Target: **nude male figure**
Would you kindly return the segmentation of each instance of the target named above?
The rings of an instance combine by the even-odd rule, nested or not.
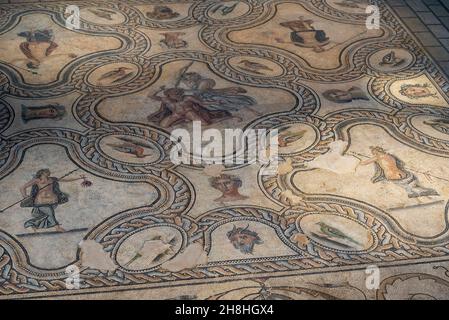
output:
[[[230,113],[222,111],[210,111],[204,107],[209,104],[191,95],[185,95],[185,90],[178,88],[172,88],[166,89],[162,86],[163,96],[159,96],[158,93],[148,97],[154,100],[161,102],[161,107],[157,112],[149,116],[148,119],[152,122],[154,117],[156,121],[159,121],[159,125],[164,128],[170,127],[178,122],[187,120],[192,121],[201,121],[208,125],[212,123],[214,118],[223,118],[232,116]]]

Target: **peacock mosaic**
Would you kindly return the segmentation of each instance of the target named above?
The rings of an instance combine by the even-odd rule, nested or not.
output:
[[[449,299],[449,138],[448,79],[383,0],[244,0],[220,1],[169,0],[73,1],[80,10],[80,27],[75,29],[66,28],[68,2],[58,1],[0,5],[0,299],[22,298],[275,299]],[[278,129],[279,167],[272,175],[262,174],[262,164],[173,164],[169,155],[175,143],[169,138],[174,129],[192,130],[194,120],[211,129]],[[366,6],[377,5],[381,14],[380,28],[366,28]],[[375,287],[367,285],[367,269],[377,267],[380,279]],[[67,285],[75,273],[79,282],[77,287]]]

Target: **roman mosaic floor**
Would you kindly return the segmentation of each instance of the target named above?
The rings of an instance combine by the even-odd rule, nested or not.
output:
[[[449,140],[448,77],[393,9],[384,3],[365,0],[265,0],[195,1],[112,0],[68,2],[48,1],[0,1],[0,299],[24,298],[113,299],[449,299]],[[203,128],[222,133],[227,129],[278,129],[278,169],[268,174],[266,162],[211,164],[206,160],[175,164],[170,155],[176,142],[169,138],[175,128],[190,133],[200,120]],[[377,4],[381,17],[379,28],[367,28],[367,5]],[[235,146],[224,158],[238,154],[244,146]],[[81,25],[76,26],[77,6]]]

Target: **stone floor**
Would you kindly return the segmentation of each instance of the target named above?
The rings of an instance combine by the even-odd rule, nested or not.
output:
[[[379,28],[367,29],[366,0],[270,0],[210,1],[181,0],[39,1],[0,1],[0,299],[23,298],[116,299],[449,299],[449,271],[449,142],[448,75],[448,4],[438,1],[377,1],[381,16]],[[266,162],[236,161],[256,150],[239,143],[223,149],[220,140],[229,129],[254,130],[278,146],[277,150],[261,148],[261,155],[271,155],[272,171]],[[203,142],[196,139],[199,125],[203,130]],[[177,162],[176,154],[187,156]],[[75,23],[78,8],[80,25]]]
[[[426,50],[438,63],[442,68],[446,74],[449,74],[449,1],[443,0],[387,0],[386,2],[393,8],[396,13],[406,25],[413,34],[417,37],[421,44]]]

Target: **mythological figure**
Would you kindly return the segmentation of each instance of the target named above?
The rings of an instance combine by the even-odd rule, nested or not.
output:
[[[59,179],[52,177],[49,169],[42,169],[37,171],[33,179],[21,187],[20,191],[24,199],[21,203],[21,207],[32,207],[32,219],[25,222],[24,227],[26,228],[31,227],[35,231],[38,229],[43,229],[54,228],[59,232],[63,232],[65,231],[57,220],[55,214],[55,210],[57,206],[69,202],[69,195],[61,191],[60,188],[59,182],[69,182],[82,179],[86,181],[84,176],[77,178],[70,178]],[[31,192],[29,196],[27,193],[27,189],[31,187]]]
[[[404,163],[398,157],[386,152],[382,147],[370,147],[372,158],[360,162],[360,165],[365,165],[374,164],[376,169],[375,175],[372,179],[373,183],[384,181],[392,182],[401,187],[407,192],[409,198],[416,198],[426,196],[438,196],[439,194],[435,190],[421,186],[417,177],[409,171],[405,169]]]
[[[50,56],[58,47],[57,43],[54,41],[54,37],[53,30],[49,29],[44,29],[42,30],[36,30],[26,31],[18,33],[18,36],[26,38],[26,41],[20,44],[20,50],[28,59],[26,64],[28,68],[33,69],[38,69],[42,62],[50,57]],[[69,57],[74,58],[77,56],[73,54],[68,54]]]

